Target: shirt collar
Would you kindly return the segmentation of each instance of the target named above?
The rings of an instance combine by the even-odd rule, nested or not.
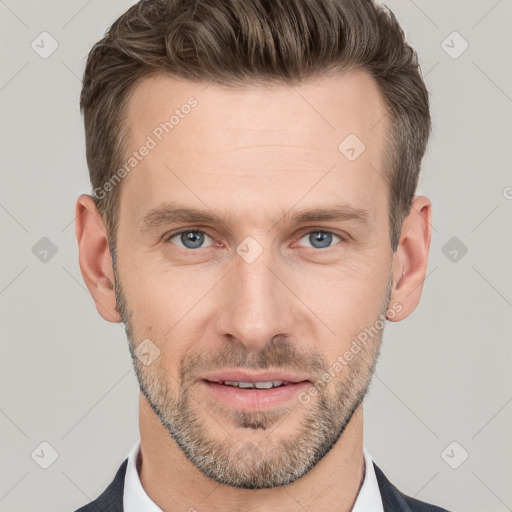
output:
[[[374,468],[373,461],[367,449],[363,445],[363,450],[365,465],[365,475],[364,480],[355,503],[352,509],[352,512],[365,512],[370,510],[376,512],[383,512],[383,505],[379,487]]]
[[[129,454],[125,478],[123,497],[123,508],[124,512],[163,512],[150,498],[145,491],[140,480],[136,465],[136,461],[139,454],[140,442],[140,438],[139,441],[134,445]]]

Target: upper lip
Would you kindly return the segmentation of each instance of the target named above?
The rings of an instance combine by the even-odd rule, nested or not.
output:
[[[289,372],[278,370],[261,372],[259,373],[251,373],[239,370],[225,370],[217,372],[212,372],[202,375],[200,378],[204,380],[208,380],[214,382],[222,382],[226,381],[254,383],[259,382],[280,381],[296,383],[304,381],[309,381],[308,377]]]

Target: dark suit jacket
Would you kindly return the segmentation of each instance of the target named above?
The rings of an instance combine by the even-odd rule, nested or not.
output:
[[[384,512],[449,512],[444,509],[433,505],[428,504],[407,496],[393,486],[380,469],[374,462],[374,466],[383,504]],[[104,492],[95,500],[87,505],[76,510],[75,512],[123,512],[123,499],[124,481],[128,458],[121,465],[114,479]]]

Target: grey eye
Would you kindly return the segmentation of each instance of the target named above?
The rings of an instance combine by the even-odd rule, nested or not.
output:
[[[206,239],[213,240],[207,234],[202,231],[196,230],[190,230],[175,234],[169,238],[169,241],[176,239],[180,243],[172,242],[187,249],[196,249],[201,248]]]
[[[310,246],[318,249],[327,248],[331,245],[334,237],[340,240],[342,239],[339,236],[329,232],[323,231],[312,231],[301,238],[301,240],[306,239]]]

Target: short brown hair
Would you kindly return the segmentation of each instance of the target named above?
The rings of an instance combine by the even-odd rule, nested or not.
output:
[[[390,240],[393,251],[397,249],[403,219],[409,214],[416,189],[422,160],[431,130],[428,93],[421,75],[416,52],[408,45],[400,25],[390,10],[369,0],[140,0],[116,20],[100,41],[95,44],[88,54],[79,105],[84,116],[87,161],[93,190],[101,190],[123,163],[124,143],[127,132],[125,113],[126,104],[138,81],[155,74],[165,74],[172,77],[228,85],[283,83],[293,85],[308,79],[358,68],[365,70],[375,79],[384,98],[391,120],[385,172],[389,193]],[[111,248],[115,253],[118,223],[120,185],[100,197],[93,193],[95,203],[106,224]]]

